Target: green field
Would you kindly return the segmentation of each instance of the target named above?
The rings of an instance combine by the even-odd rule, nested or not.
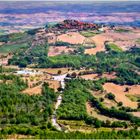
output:
[[[1,46],[0,47],[0,53],[8,53],[18,51],[19,49],[27,47],[29,45],[27,43],[23,43],[21,44],[11,44],[13,45],[8,44]]]
[[[79,33],[85,37],[92,37],[96,35],[97,33],[90,31],[82,31]]]
[[[120,47],[115,44],[111,43],[107,44],[106,45],[106,49],[109,50],[117,52],[122,52],[123,51]]]

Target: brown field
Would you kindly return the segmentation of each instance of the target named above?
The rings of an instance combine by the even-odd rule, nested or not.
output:
[[[99,110],[94,109],[96,108],[91,107],[90,103],[88,102],[87,101],[86,106],[87,112],[89,115],[99,119],[99,120],[104,121],[108,121],[106,120],[113,121],[119,121],[117,119],[108,117],[108,116],[101,115],[98,111]]]
[[[72,48],[70,48],[66,46],[58,46],[60,47],[56,46],[51,46],[49,49],[48,56],[56,56],[61,54],[65,54],[63,53],[68,54],[74,51],[74,49]]]
[[[21,92],[23,93],[31,95],[40,95],[42,90],[42,85],[40,85],[32,88],[28,88]]]
[[[4,42],[0,42],[0,46],[4,44]]]
[[[123,51],[129,50],[131,47],[136,45],[137,44],[135,40],[128,40],[124,41],[114,41],[113,43],[120,47]]]
[[[6,139],[16,140],[17,139],[32,139],[34,137],[29,135],[13,134],[10,134],[12,135],[8,135],[7,134]]]
[[[137,108],[137,102],[134,102],[129,99],[126,95],[133,95],[138,94],[136,95],[140,94],[140,85],[129,86],[128,85],[120,86],[122,85],[117,85],[113,83],[107,83],[103,85],[104,90],[106,90],[109,94],[109,92],[113,93],[116,97],[115,98],[117,102],[123,102],[123,105],[129,107],[133,108]],[[125,92],[125,89],[128,87],[129,89],[129,91],[127,92]]]
[[[90,91],[92,95],[98,99],[103,98],[104,99],[103,103],[106,107],[110,108],[113,107],[117,107],[117,103],[115,101],[107,99],[108,98],[105,98],[106,93],[105,92],[97,91]]]
[[[54,89],[55,92],[57,92],[57,90],[60,86],[60,82],[59,81],[51,80],[46,80],[44,81],[48,83],[50,88]]]
[[[101,75],[95,74],[88,74],[80,76],[82,79],[89,80],[98,80],[99,78],[103,78],[112,79],[116,78],[116,77],[115,73],[110,73],[112,74],[106,73],[105,73]]]
[[[58,74],[59,69],[61,72],[61,74],[64,74],[68,72],[71,68],[39,68],[41,69],[37,69],[43,72],[46,72],[52,74]]]
[[[80,76],[80,78],[87,80],[94,80],[92,79],[96,80],[99,79],[98,74],[88,74]]]
[[[133,115],[137,117],[140,117],[140,112],[132,112]]]
[[[124,33],[110,32],[105,32],[107,33],[103,33],[95,36],[91,38],[94,41],[96,48],[85,49],[85,54],[94,55],[98,52],[103,51],[105,51],[105,42],[113,42],[118,46],[122,48],[123,50],[127,50],[136,45],[138,45],[137,41],[136,40],[140,38],[140,36],[139,32],[134,32],[136,33],[131,32],[127,33],[123,32]]]
[[[57,37],[57,41],[67,42],[71,44],[83,44],[85,39],[86,38],[79,33],[77,32],[68,32],[70,33],[63,34]]]
[[[98,35],[97,35],[91,38],[94,42],[96,47],[95,48],[87,49],[85,50],[85,54],[94,55],[98,52],[105,51],[105,44],[104,46],[106,40],[107,41],[111,41],[111,39],[101,34],[100,34]]]

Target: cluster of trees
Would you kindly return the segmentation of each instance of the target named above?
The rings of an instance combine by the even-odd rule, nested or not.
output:
[[[29,128],[24,126],[24,127],[17,128],[17,126],[14,126],[10,128],[8,127],[4,128],[0,130],[0,138],[6,138],[9,136],[7,135],[16,134],[27,135],[26,139],[27,138],[46,139],[140,139],[140,132],[136,129],[127,130],[123,130],[113,131],[115,130],[109,131],[96,131],[91,133],[73,132],[63,133],[65,132],[50,131],[45,129],[45,127],[37,128],[31,127]]]
[[[39,63],[39,67],[53,67],[57,68],[62,67],[71,67],[76,68],[87,67],[91,67],[92,65],[95,61],[95,56],[84,55],[80,55],[76,54],[77,55],[63,55],[46,58],[43,62],[42,60],[42,63]]]
[[[55,46],[70,46],[71,44],[67,42],[57,41],[55,44]]]
[[[36,64],[40,63],[38,64],[42,63],[41,64],[45,61],[46,61],[48,52],[48,45],[47,43],[44,45],[32,47],[27,53],[27,49],[28,49],[30,48],[25,48],[25,50],[21,50],[16,54],[14,55],[12,59],[10,59],[8,63],[14,65],[18,65],[20,67],[25,67],[30,64]]]
[[[126,69],[128,68],[124,68],[122,69],[118,69],[117,72],[117,76],[119,77],[113,80],[112,81],[117,84],[125,84],[129,85],[140,84],[140,75],[139,75],[135,72],[131,70]]]
[[[56,101],[56,94],[53,90],[48,87],[48,84],[44,83],[42,91],[42,95],[39,96],[35,95],[30,96],[30,95],[20,93],[20,91],[26,88],[27,86],[27,84],[22,81],[18,76],[8,75],[0,75],[0,79],[4,81],[7,80],[12,80],[11,84],[10,82],[9,84],[4,82],[0,84],[0,113],[1,111],[0,120],[0,124],[3,126],[8,124],[12,125],[16,124],[17,125],[27,124],[29,126],[33,125],[37,126],[41,124],[47,124],[49,120],[49,118],[52,113],[54,101]]]
[[[99,118],[95,118],[87,114],[86,106],[86,102],[89,101],[92,103],[93,107],[96,107],[100,112],[102,114],[106,116],[112,117],[124,120],[129,120],[133,122],[136,121],[135,123],[138,122],[139,119],[131,115],[126,113],[125,111],[121,111],[114,108],[109,109],[104,106],[103,106],[102,102],[91,95],[87,89],[88,88],[92,88],[94,84],[90,81],[86,81],[81,79],[75,79],[67,82],[66,88],[63,93],[63,99],[62,103],[59,108],[57,112],[58,116],[60,119],[77,120],[84,120],[86,124],[92,125],[93,126],[97,128],[102,127],[124,127],[124,128],[128,127],[128,124],[124,122],[116,121],[117,122],[103,121],[99,120]],[[113,98],[110,99],[114,99],[114,96]],[[135,120],[136,118],[137,120],[137,121]]]
[[[67,119],[72,120],[70,119],[77,120],[83,120],[87,117],[86,106],[85,107],[86,102],[89,98],[89,93],[81,83],[80,80],[74,79],[76,80],[72,80],[67,83],[66,88],[63,93],[63,99],[62,103],[59,108],[57,112],[60,119]]]
[[[9,35],[2,35],[4,36],[0,36],[0,42],[5,42],[6,44],[9,40]]]

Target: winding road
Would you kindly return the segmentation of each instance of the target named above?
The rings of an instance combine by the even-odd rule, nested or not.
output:
[[[62,100],[62,94],[60,94],[57,99],[57,101],[55,105],[55,109],[52,116],[52,120],[50,121],[52,121],[52,125],[58,130],[61,131],[62,129],[58,123],[57,122],[57,116],[56,112],[58,108],[61,104]],[[67,75],[68,74],[65,74],[61,75],[53,76],[53,79],[59,81],[61,85],[61,88],[64,89],[65,87],[65,79]]]

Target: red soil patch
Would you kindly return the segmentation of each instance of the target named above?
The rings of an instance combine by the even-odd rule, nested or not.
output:
[[[58,46],[60,47],[55,46],[51,46],[49,49],[48,56],[55,56],[66,53],[70,53],[74,51],[74,49],[72,48],[70,48],[66,46]]]
[[[79,33],[77,32],[68,32],[70,33],[63,34],[57,37],[57,41],[67,42],[71,44],[83,44],[85,39],[86,38]]]

